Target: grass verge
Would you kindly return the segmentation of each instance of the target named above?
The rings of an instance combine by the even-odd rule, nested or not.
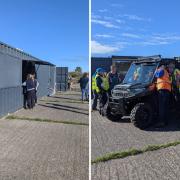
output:
[[[11,120],[27,120],[31,121],[46,122],[57,123],[66,124],[79,125],[83,125],[88,126],[88,123],[84,123],[71,121],[61,121],[49,119],[35,118],[22,117],[11,115],[10,115],[6,117],[6,119]]]
[[[154,151],[166,148],[173,146],[176,146],[180,144],[180,141],[173,141],[175,142],[165,143],[167,144],[153,145],[149,145],[141,149],[131,149],[123,151],[111,153],[106,154],[100,157],[99,157],[92,161],[92,164],[102,162],[108,161],[113,159],[117,159],[124,158],[130,156],[132,156],[140,154],[151,151]]]

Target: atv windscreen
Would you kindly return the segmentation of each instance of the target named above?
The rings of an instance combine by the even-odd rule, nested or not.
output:
[[[146,84],[151,83],[154,77],[154,74],[156,69],[158,65],[157,63],[149,63],[139,64],[133,63],[130,67],[124,79],[123,84],[132,84],[130,85],[137,84]]]

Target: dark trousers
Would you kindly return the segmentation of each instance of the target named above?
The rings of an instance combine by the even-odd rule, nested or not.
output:
[[[159,90],[158,93],[159,109],[159,121],[162,122],[166,123],[166,124],[168,123],[169,113],[170,96],[170,92],[167,90]]]
[[[26,110],[27,106],[27,93],[28,92],[24,93],[23,105]]]
[[[32,109],[35,105],[35,90],[30,90],[32,91],[27,91],[27,104],[29,109]]]
[[[92,109],[93,110],[97,108],[97,105],[98,95],[96,91],[93,91],[93,96]]]
[[[101,92],[99,95],[99,108],[100,110],[103,109],[103,108],[107,102],[108,98],[108,96],[107,92]]]
[[[35,103],[37,103],[37,91],[35,91],[34,95]]]

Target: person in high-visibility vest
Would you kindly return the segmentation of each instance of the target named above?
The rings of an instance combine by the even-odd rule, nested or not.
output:
[[[170,79],[172,83],[172,91],[174,95],[176,100],[178,101],[179,100],[180,88],[180,70],[176,68],[175,69],[175,65],[174,63],[170,63],[168,66],[169,73],[170,75]]]
[[[92,111],[95,110],[97,110],[97,106],[98,94],[96,91],[96,77],[97,71],[93,74],[92,79],[92,88],[93,96],[92,107]]]
[[[95,77],[95,89],[98,95],[99,99],[99,107],[100,113],[106,103],[108,99],[108,97],[107,93],[109,89],[109,84],[107,76],[105,76],[105,72],[104,69],[100,68],[98,68],[96,72],[97,73]]]
[[[103,114],[101,115],[105,114],[103,113],[105,109],[106,106],[105,105],[107,104],[108,100],[109,82],[109,78],[108,80],[107,73],[103,70],[102,70],[103,72],[98,75],[100,76],[97,76],[96,81],[96,88],[98,89],[99,103],[99,108],[100,114]]]
[[[157,125],[155,126],[160,127],[167,125],[168,124],[169,110],[170,98],[171,92],[172,86],[171,88],[171,83],[169,74],[164,65],[163,65],[159,67],[155,73],[155,77],[157,78],[156,84],[156,88],[158,92],[158,96],[159,110],[159,121]]]
[[[93,74],[92,79],[92,84],[93,100],[92,107],[92,111],[95,110],[97,110],[97,101],[101,90],[101,86],[100,84],[102,83],[102,79],[104,71],[102,68],[97,68],[95,73]]]

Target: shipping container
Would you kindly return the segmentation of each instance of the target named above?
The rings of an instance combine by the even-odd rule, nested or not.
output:
[[[56,90],[59,91],[67,91],[68,87],[68,67],[56,67]]]
[[[22,83],[26,80],[27,74],[31,73],[35,73],[39,84],[38,93],[37,91],[38,98],[48,95],[54,94],[55,92],[55,78],[56,70],[55,65],[52,64],[46,61],[41,60],[23,51],[16,48],[10,46],[4,43],[0,42],[0,117],[7,114],[15,111],[23,107],[23,102]]]

